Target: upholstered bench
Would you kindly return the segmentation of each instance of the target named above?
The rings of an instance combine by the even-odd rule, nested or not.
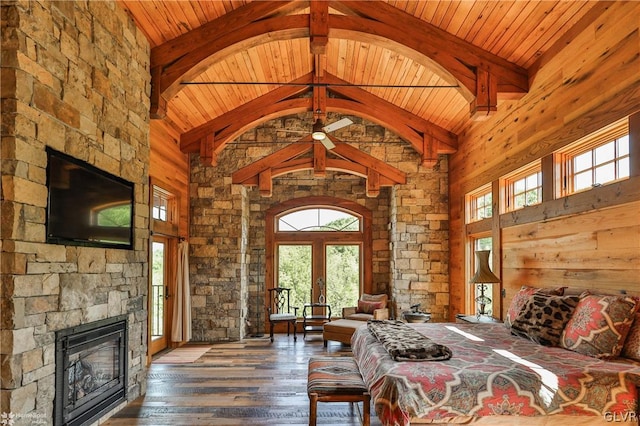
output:
[[[324,324],[323,331],[323,336],[324,346],[327,347],[328,340],[337,341],[346,344],[351,344],[351,338],[356,329],[362,326],[366,326],[366,321],[343,319],[339,319]]]
[[[309,360],[307,389],[310,402],[309,425],[315,426],[317,418],[317,402],[363,402],[363,426],[370,426],[370,395],[368,389],[363,380],[355,360],[351,357],[313,357]]]

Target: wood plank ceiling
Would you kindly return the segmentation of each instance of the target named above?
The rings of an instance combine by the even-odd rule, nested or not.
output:
[[[424,165],[432,163],[438,154],[456,152],[458,135],[472,119],[484,119],[498,109],[504,100],[522,97],[528,90],[528,84],[545,53],[553,54],[561,43],[571,36],[573,27],[592,20],[606,7],[606,3],[595,1],[382,1],[375,4],[371,1],[202,1],[118,0],[150,41],[152,77],[152,118],[166,121],[181,134],[181,149],[185,152],[198,152],[213,165],[225,144],[247,130],[271,118],[308,111],[309,117],[324,118],[327,112],[337,112],[346,116],[359,116],[383,125],[410,143],[422,156]]]

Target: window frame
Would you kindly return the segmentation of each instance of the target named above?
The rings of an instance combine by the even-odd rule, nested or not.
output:
[[[500,177],[501,197],[500,203],[501,205],[500,213],[506,213],[516,211],[524,208],[542,203],[543,199],[543,179],[541,159],[539,159],[501,178]],[[517,207],[515,201],[517,195],[522,194],[526,195],[534,189],[539,189],[538,202]],[[527,188],[525,182],[525,191],[518,194],[515,193],[515,185],[518,181],[529,178],[529,177],[538,174],[538,186],[531,188]]]
[[[466,222],[467,224],[481,221],[487,219],[493,218],[493,201],[492,184],[488,183],[467,194],[465,197],[466,211]],[[479,217],[478,213],[482,208],[486,211],[487,207],[491,208],[491,215],[484,217]],[[488,204],[485,202],[482,207],[478,207],[478,200],[482,199],[486,199],[487,195],[492,199]]]
[[[467,265],[468,264],[466,280],[465,279],[467,289],[466,294],[466,303],[465,312],[475,315],[477,311],[477,305],[475,300],[477,296],[477,285],[470,283],[471,279],[474,275],[477,268],[476,261],[476,251],[487,249],[478,246],[478,241],[489,239],[490,241],[490,249],[491,253],[489,259],[489,263],[493,271],[493,258],[494,250],[493,245],[494,239],[490,231],[481,233],[473,234],[468,236],[468,251],[469,253]],[[491,307],[499,306],[496,301],[493,289],[493,285],[490,286],[491,292],[490,296],[492,301]],[[491,315],[495,315],[494,310]]]
[[[554,154],[554,160],[555,166],[560,170],[560,178],[558,187],[556,193],[556,198],[560,198],[566,196],[590,190],[594,187],[602,186],[628,179],[630,175],[630,169],[627,176],[619,177],[619,171],[618,164],[621,159],[627,158],[630,166],[631,155],[630,154],[630,144],[628,119],[625,118],[583,138],[573,143]],[[591,169],[592,175],[592,182],[591,186],[575,190],[575,183],[574,158],[591,152],[592,160],[592,164],[590,168],[581,171],[581,173]],[[595,182],[595,177],[593,174],[598,167],[608,163],[613,163],[616,177],[612,180],[604,182]],[[593,161],[596,149],[611,143],[614,142],[614,156],[612,160],[597,164]],[[619,146],[618,141],[626,136],[628,147],[626,155],[619,156]]]

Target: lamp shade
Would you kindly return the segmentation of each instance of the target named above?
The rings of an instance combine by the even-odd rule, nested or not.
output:
[[[481,251],[476,251],[476,265],[477,269],[475,275],[471,278],[470,283],[496,283],[500,282],[500,279],[494,275],[489,266],[489,260],[490,250],[485,250]]]

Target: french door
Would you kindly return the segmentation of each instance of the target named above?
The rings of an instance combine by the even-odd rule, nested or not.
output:
[[[356,306],[360,293],[370,293],[372,288],[372,215],[370,210],[352,201],[326,196],[312,196],[286,201],[267,210],[266,214],[265,265],[265,308],[269,301],[268,289],[280,286],[292,289],[291,304],[299,307],[298,315],[302,316],[304,304],[317,303],[322,300],[330,305],[333,316],[340,316],[343,306]]]
[[[168,302],[170,295],[169,286],[171,274],[170,259],[170,239],[162,236],[154,236],[152,240],[151,269],[151,283],[149,296],[150,336],[150,354],[152,355],[168,347],[168,339],[170,319],[170,311]]]
[[[349,244],[337,243],[326,241],[314,233],[315,241],[307,243],[281,243],[277,245],[277,286],[291,288],[291,304],[300,308],[309,303],[317,303],[322,301],[329,304],[333,313],[339,315],[343,307],[356,306],[360,292],[362,272],[361,245],[356,243]]]

